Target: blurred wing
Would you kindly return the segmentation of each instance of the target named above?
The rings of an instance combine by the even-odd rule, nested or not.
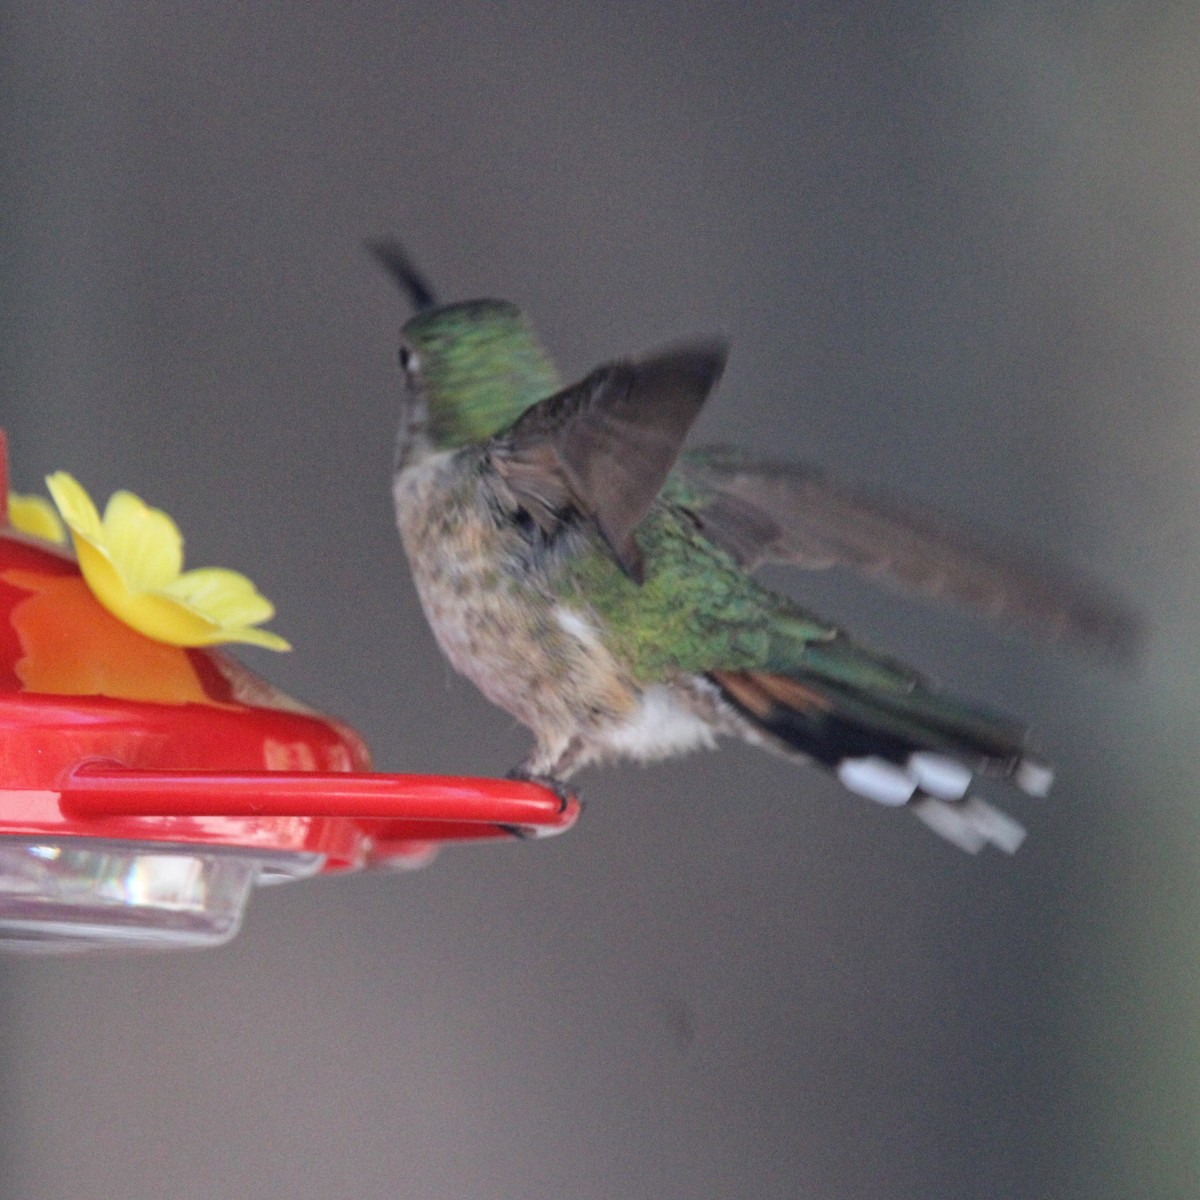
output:
[[[1136,654],[1143,633],[1140,619],[1128,607],[1096,586],[1073,579],[1022,556],[999,551],[945,525],[929,514],[902,507],[868,492],[835,485],[816,472],[798,465],[752,462],[719,450],[686,456],[681,475],[697,500],[694,513],[706,535],[749,569],[770,561],[815,568],[843,565],[927,595],[945,597],[992,616],[1021,623],[1051,637],[1071,637],[1128,660]]]
[[[531,407],[507,432],[498,436],[490,450],[491,461],[518,501],[543,528],[551,529],[564,509],[573,509],[593,519],[623,570],[638,583],[642,578],[642,560],[633,532],[648,513],[678,457],[685,438],[723,368],[726,355],[724,344],[715,341],[689,344],[637,362],[617,363],[599,368],[582,381]]]

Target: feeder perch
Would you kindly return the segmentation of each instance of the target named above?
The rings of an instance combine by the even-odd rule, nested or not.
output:
[[[443,843],[548,835],[571,827],[579,807],[534,784],[488,779],[375,773],[364,742],[351,728],[293,701],[221,650],[175,647],[151,640],[111,616],[89,591],[74,560],[47,543],[21,535],[7,524],[7,463],[0,433],[0,948],[51,952],[115,947],[170,948],[217,945],[235,936],[253,887],[370,867],[409,867],[424,864]]]

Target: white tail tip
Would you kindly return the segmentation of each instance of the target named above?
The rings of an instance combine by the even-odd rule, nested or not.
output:
[[[1054,770],[1047,765],[1031,759],[1022,759],[1017,766],[1013,776],[1013,781],[1018,788],[1029,795],[1038,798],[1044,798],[1048,795],[1054,780]]]
[[[910,806],[915,815],[937,834],[966,852],[976,854],[988,843],[1007,854],[1013,854],[1025,839],[1026,831],[1019,823],[977,797],[972,797],[964,803],[954,804],[932,797],[924,797]]]

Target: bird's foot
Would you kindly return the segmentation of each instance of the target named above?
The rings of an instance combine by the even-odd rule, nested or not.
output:
[[[533,772],[519,766],[506,773],[506,778],[513,781],[533,783],[552,791],[559,800],[560,804],[560,813],[565,812],[572,801],[577,800],[577,796],[564,781],[553,776]]]

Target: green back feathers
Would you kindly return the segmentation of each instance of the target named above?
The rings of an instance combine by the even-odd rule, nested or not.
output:
[[[715,668],[784,670],[802,658],[807,645],[832,637],[835,631],[760,585],[724,552],[707,541],[683,512],[668,505],[656,505],[636,534],[645,556],[646,578],[641,586],[630,581],[598,539],[592,549],[568,562],[560,582],[569,601],[593,612],[605,625],[607,640],[639,681],[651,682],[677,671],[702,673]]]
[[[480,442],[508,426],[533,404],[558,391],[560,384],[557,372],[523,313],[514,304],[493,300],[477,300],[424,311],[406,324],[402,335],[416,358],[413,369],[428,410],[427,432],[437,449],[449,449]]]
[[[646,556],[646,581],[641,587],[629,580],[599,541],[567,565],[561,582],[567,602],[598,617],[605,627],[605,638],[638,681],[651,683],[679,671],[703,675],[713,670],[774,672],[788,676],[824,697],[838,712],[872,728],[948,750],[968,746],[972,752],[1008,759],[1018,753],[1023,732],[1002,716],[938,691],[909,667],[852,641],[830,625],[761,585],[700,533],[682,509],[660,502],[639,529],[638,537]],[[679,494],[681,485],[673,479],[665,490]]]

